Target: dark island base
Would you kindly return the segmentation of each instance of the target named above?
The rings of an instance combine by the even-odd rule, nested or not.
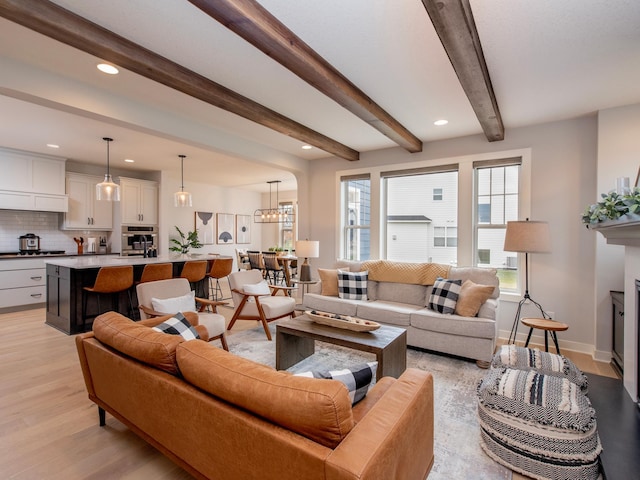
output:
[[[76,334],[91,330],[93,318],[88,318],[85,323],[82,318],[82,309],[83,287],[93,285],[100,267],[79,269],[48,264],[46,268],[47,276],[46,324],[55,328],[67,334]],[[135,292],[135,288],[131,288],[131,295],[133,309],[132,313],[127,294],[123,293],[118,296],[118,303],[113,305],[108,295],[102,295],[100,299],[100,314],[113,309],[135,319],[139,318],[137,298]],[[93,317],[99,313],[97,295],[90,293],[87,304],[87,316]],[[196,286],[196,296],[206,296],[208,292],[208,279],[206,278]],[[185,262],[186,261],[173,261],[173,276],[178,278]],[[134,271],[134,282],[140,279],[145,264],[133,265]]]

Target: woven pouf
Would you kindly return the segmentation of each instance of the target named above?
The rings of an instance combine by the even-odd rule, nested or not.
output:
[[[600,478],[599,455],[602,449],[597,431],[595,413],[589,401],[578,385],[565,378],[542,374],[534,370],[503,368],[492,368],[478,386],[478,413],[481,430],[481,447],[491,458],[513,470],[536,479],[569,480],[587,480]]]
[[[583,393],[587,394],[588,386],[588,380],[585,374],[578,369],[572,361],[564,356],[529,348],[509,344],[501,346],[493,358],[491,365],[493,367],[506,367],[521,370],[534,370],[539,373],[566,378],[579,386]]]

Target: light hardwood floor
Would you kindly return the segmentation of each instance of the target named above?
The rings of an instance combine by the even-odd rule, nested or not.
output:
[[[45,325],[45,309],[39,308],[20,312],[0,314],[0,478],[25,480],[56,479],[72,480],[81,479],[188,479],[192,477],[107,414],[107,423],[104,428],[98,427],[97,407],[88,400],[77,357],[74,338]],[[607,365],[595,362],[585,355],[564,351],[586,372],[615,376]],[[233,331],[256,327],[257,322],[240,322]],[[229,319],[231,310],[227,308],[220,311]],[[527,478],[515,474],[514,479]]]

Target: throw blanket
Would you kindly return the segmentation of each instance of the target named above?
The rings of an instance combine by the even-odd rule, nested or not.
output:
[[[398,283],[402,283],[422,285],[433,285],[437,277],[448,278],[450,266],[442,264],[432,263],[406,263],[383,260],[371,260],[361,263],[361,271],[368,271],[368,278],[371,280]]]

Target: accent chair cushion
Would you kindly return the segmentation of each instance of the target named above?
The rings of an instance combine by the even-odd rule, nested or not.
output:
[[[157,312],[173,314],[174,313],[188,311],[197,311],[195,299],[195,291],[191,291],[184,295],[176,297],[160,299],[155,297],[151,299],[152,308]]]
[[[191,324],[180,311],[172,317],[159,324],[151,328],[154,330],[163,333],[180,336],[186,340],[192,340],[200,338],[199,334]]]
[[[301,376],[324,379],[333,379],[342,382],[346,387],[349,393],[349,397],[353,406],[365,397],[376,377],[376,373],[378,362],[371,362],[351,368],[346,368],[338,370],[326,371],[308,371],[295,374],[297,376]]]
[[[343,299],[358,300],[367,300],[367,291],[368,273],[367,271],[357,272],[349,272],[341,270],[338,270],[337,277],[338,275],[338,296]]]
[[[434,283],[432,291],[429,299],[428,308],[437,312],[447,314],[453,314],[455,310],[462,284],[462,280],[446,280],[440,277],[438,277]]]
[[[458,315],[468,317],[475,317],[483,303],[490,298],[494,290],[494,286],[490,285],[480,285],[475,283],[470,280],[465,280],[461,287],[455,308],[455,313]]]

